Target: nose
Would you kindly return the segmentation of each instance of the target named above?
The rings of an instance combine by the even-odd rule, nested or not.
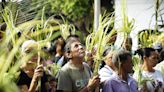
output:
[[[79,45],[79,49],[84,50],[84,46],[83,45]]]

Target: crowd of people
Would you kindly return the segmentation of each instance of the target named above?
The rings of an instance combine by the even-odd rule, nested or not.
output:
[[[65,41],[61,36],[52,41],[52,45],[47,51],[51,57],[47,60],[40,58],[40,62],[38,65],[38,55],[36,52],[27,62],[20,66],[20,74],[18,78],[17,84],[21,92],[34,92],[38,91],[45,92],[164,92],[164,74],[163,55],[164,51],[161,45],[161,48],[150,47],[148,48],[141,48],[134,52],[130,51],[131,46],[132,42],[124,42],[126,43],[123,47],[118,50],[112,48],[112,46],[108,46],[104,51],[103,55],[104,59],[101,63],[98,76],[93,74],[94,64],[94,53],[86,54],[86,50],[80,39],[77,35],[70,35]],[[21,51],[24,56],[34,51],[37,47],[38,43],[33,40],[27,40],[22,44]],[[134,72],[133,67],[132,58],[134,54],[140,55],[142,62],[139,66],[142,69],[140,74]],[[54,64],[52,63],[58,64],[61,68],[54,77],[51,73],[51,71],[47,72],[45,71],[44,67],[49,64]],[[138,76],[145,80],[141,86],[138,85]],[[89,57],[86,61],[85,57]],[[40,86],[37,85],[40,83]]]

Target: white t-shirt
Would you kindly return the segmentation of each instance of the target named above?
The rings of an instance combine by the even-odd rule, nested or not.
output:
[[[159,63],[154,67],[155,69],[160,71],[163,75],[164,77],[164,61],[163,61]]]
[[[156,70],[154,71],[156,72],[152,72],[142,71],[142,78],[148,79],[146,78],[151,79],[153,79],[151,81],[147,81],[146,83],[148,91],[149,92],[155,92],[155,87],[160,84],[161,84],[160,88],[159,88],[158,92],[163,92],[164,86],[164,77],[161,73],[160,71]],[[136,80],[138,76],[137,77],[135,73],[133,76]]]

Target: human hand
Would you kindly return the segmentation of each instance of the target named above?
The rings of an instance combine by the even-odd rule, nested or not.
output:
[[[99,76],[92,76],[94,77],[90,79],[87,86],[89,91],[91,91],[100,85],[100,80]]]
[[[43,65],[38,65],[35,70],[34,73],[33,78],[36,82],[37,81],[43,76],[43,72],[44,70]]]

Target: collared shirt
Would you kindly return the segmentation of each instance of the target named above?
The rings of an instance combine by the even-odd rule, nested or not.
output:
[[[99,72],[100,78],[102,83],[103,82],[107,80],[112,77],[112,76],[115,72],[107,65],[105,65]]]
[[[125,81],[118,77],[119,76],[115,74],[111,77],[113,78],[111,78],[107,81],[104,83],[103,90],[102,92],[138,92],[137,87],[137,83],[136,82],[132,77],[128,76],[128,82]]]

